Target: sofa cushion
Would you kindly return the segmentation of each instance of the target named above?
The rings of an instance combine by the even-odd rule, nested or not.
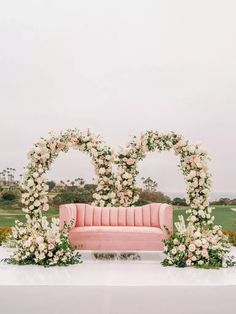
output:
[[[159,228],[154,227],[118,226],[86,226],[84,227],[76,227],[70,230],[70,236],[71,242],[73,245],[77,245],[81,246],[81,249],[88,250],[121,250],[157,250],[163,246],[162,241],[164,237],[163,231]]]

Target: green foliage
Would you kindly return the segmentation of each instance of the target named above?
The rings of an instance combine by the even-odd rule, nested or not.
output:
[[[143,183],[144,187],[144,190],[150,192],[156,192],[157,186],[158,186],[157,182],[151,179],[150,177],[146,178],[142,177],[141,179]]]
[[[148,201],[142,198],[138,198],[140,199],[135,203],[135,206],[143,206],[151,202],[149,201]]]
[[[10,189],[8,190],[4,190],[1,194],[2,201],[3,200],[10,201],[19,199],[21,194],[20,194],[19,190],[16,190]]]
[[[235,266],[236,262],[233,256],[229,256],[230,245],[226,236],[222,235],[222,230],[220,226],[215,226],[211,229],[195,229],[191,228],[180,231],[175,232],[167,239],[163,241],[165,245],[164,252],[167,257],[163,260],[162,265],[165,266],[173,266],[180,267],[193,266],[197,268],[212,269],[218,269],[222,267]],[[207,254],[203,255],[202,252],[207,249]],[[214,244],[212,243],[212,239],[217,242]],[[190,246],[192,247],[190,251]],[[198,244],[195,242],[198,241]]]
[[[89,204],[93,201],[92,192],[87,190],[82,190],[84,191],[70,192],[65,192],[57,194],[53,199],[53,204],[58,205],[69,203],[85,203]]]
[[[156,203],[169,203],[171,202],[170,198],[161,192],[157,192],[153,191],[149,192],[150,191],[141,191],[140,194],[140,200],[146,201],[145,202],[144,204],[155,202]]]
[[[7,237],[11,235],[11,228],[9,227],[0,227],[0,246],[2,243]]]
[[[90,191],[95,192],[97,185],[93,184],[85,184],[84,187],[84,189]]]
[[[228,236],[229,240],[230,243],[234,246],[236,246],[236,231],[234,230],[224,230],[224,234]]]
[[[219,199],[219,200],[211,202],[211,205],[236,205],[236,199],[222,198]]]
[[[56,185],[56,183],[55,182],[51,180],[52,181],[47,181],[46,184],[48,185],[49,189],[49,191],[53,190],[53,189]]]
[[[181,198],[177,197],[173,199],[171,203],[174,205],[182,206],[186,206],[186,200],[183,198]]]
[[[42,218],[30,223],[23,223],[16,221],[12,231],[12,235],[4,244],[5,248],[14,247],[14,252],[10,257],[3,260],[5,262],[9,264],[26,265],[34,264],[46,267],[55,266],[64,266],[81,263],[81,255],[77,252],[73,251],[68,234],[69,225],[64,227],[64,229],[59,228],[59,219],[53,219],[50,224],[44,215]]]

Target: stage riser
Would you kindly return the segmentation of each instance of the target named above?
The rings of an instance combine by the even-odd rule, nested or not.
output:
[[[129,286],[122,286],[118,287],[106,286],[81,287],[77,286],[0,286],[1,313],[8,314],[29,314],[64,314],[75,313],[98,314],[158,314],[200,314],[210,314],[233,313],[232,310],[235,306],[235,286],[188,286],[184,287],[178,286],[172,287]]]

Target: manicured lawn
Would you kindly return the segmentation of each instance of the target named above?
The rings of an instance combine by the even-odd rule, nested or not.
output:
[[[0,226],[13,226],[15,221],[16,220],[25,221],[25,215],[22,211],[19,204],[14,203],[16,202],[8,201],[0,201]],[[59,209],[57,208],[50,208],[46,213],[45,211],[45,215],[50,218],[53,217],[58,217],[59,213]]]
[[[236,232],[236,211],[234,211],[230,208],[236,208],[236,206],[230,205],[225,206],[219,205],[213,206],[214,208],[212,212],[215,217],[215,223],[221,225],[222,225],[223,229],[226,230],[235,230]],[[186,219],[185,209],[184,207],[180,207],[174,210],[174,221],[178,220],[178,216],[181,215],[183,215]]]
[[[20,210],[20,205],[15,202],[9,201],[0,201],[0,226],[13,226],[16,219],[21,220],[19,221],[24,221],[24,213]],[[236,230],[236,211],[230,210],[236,206],[231,205],[228,206],[214,206],[213,213],[215,217],[215,223],[222,225],[225,230]],[[179,207],[174,209],[174,221],[178,220],[178,215],[182,215],[186,218],[185,210],[187,209],[183,207]],[[51,218],[52,217],[58,217],[59,212],[58,208],[54,207],[49,209],[49,211],[45,213],[47,217]]]

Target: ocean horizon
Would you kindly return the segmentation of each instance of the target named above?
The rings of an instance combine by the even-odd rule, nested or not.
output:
[[[218,199],[223,198],[236,199],[236,192],[211,192],[210,195],[210,200],[213,201],[220,200]],[[163,193],[167,195],[172,199],[173,199],[177,197],[183,198],[185,197],[185,193],[183,192],[165,192]]]

